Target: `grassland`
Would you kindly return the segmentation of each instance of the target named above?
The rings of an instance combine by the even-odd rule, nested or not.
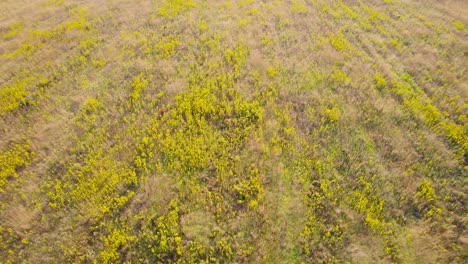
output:
[[[466,70],[468,51],[468,2],[455,0],[239,0],[235,1],[199,0],[0,0],[0,263],[425,263],[468,263],[468,184],[468,83]]]

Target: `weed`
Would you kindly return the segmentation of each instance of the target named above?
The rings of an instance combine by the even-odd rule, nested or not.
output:
[[[5,33],[2,37],[4,40],[14,38],[24,27],[23,23],[19,22],[17,23],[12,24],[8,27],[10,27],[10,30]]]
[[[138,76],[134,78],[132,82],[132,86],[133,90],[130,96],[130,99],[132,103],[136,103],[139,99],[140,98],[143,91],[143,90],[147,88],[149,83],[147,79],[145,78],[143,74],[139,74]]]
[[[3,187],[7,184],[7,182],[10,177],[14,178],[18,177],[18,169],[19,169],[30,164],[31,160],[34,156],[34,152],[31,151],[28,143],[15,144],[8,149],[4,152],[0,153],[0,192],[4,191]]]
[[[307,14],[308,12],[307,6],[299,1],[300,0],[293,0],[291,6],[291,10],[296,13],[301,14]]]
[[[436,219],[442,215],[442,209],[437,206],[438,195],[437,197],[435,190],[432,186],[431,182],[428,180],[424,180],[419,187],[416,195],[419,201],[418,206],[423,213],[426,218]]]
[[[375,73],[373,76],[375,83],[378,89],[382,91],[383,90],[387,88],[387,82],[383,74],[379,73]]]
[[[136,240],[136,236],[129,235],[130,231],[126,228],[122,228],[118,226],[112,226],[110,230],[108,235],[103,238],[104,249],[99,253],[100,260],[104,263],[113,263],[121,261],[120,253],[119,251],[122,247],[127,245],[135,240]]]
[[[465,29],[465,25],[460,21],[453,21],[452,23],[456,28],[460,30],[464,30]]]
[[[169,18],[173,18],[180,14],[181,13],[186,11],[194,7],[195,7],[195,1],[191,0],[186,1],[182,0],[164,0],[162,6],[159,10],[159,14],[164,17]]]
[[[330,42],[333,47],[338,51],[344,54],[348,54],[353,52],[351,45],[345,37],[341,31],[337,32],[339,33],[330,36]]]
[[[180,42],[173,37],[169,37],[165,39],[160,41],[159,43],[155,45],[155,49],[158,57],[160,58],[167,59],[171,58],[175,53],[177,48],[180,44]]]
[[[181,241],[179,221],[179,208],[176,200],[172,200],[170,204],[168,213],[157,218],[148,218],[147,223],[143,228],[144,232],[141,241],[141,247],[148,260],[156,261],[157,262],[176,261],[183,254]]]

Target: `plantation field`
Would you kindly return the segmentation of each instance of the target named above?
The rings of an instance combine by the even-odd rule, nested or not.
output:
[[[0,0],[0,263],[411,263],[468,263],[468,73],[468,1],[457,0]]]

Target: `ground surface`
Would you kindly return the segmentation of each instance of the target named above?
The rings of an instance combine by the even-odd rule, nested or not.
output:
[[[195,0],[48,0],[0,0],[0,262],[9,263],[158,263],[468,263],[467,200],[468,125],[467,114],[468,1],[430,0],[243,0],[235,1]]]

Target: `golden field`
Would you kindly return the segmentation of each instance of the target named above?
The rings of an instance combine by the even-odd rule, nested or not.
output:
[[[1,0],[0,5],[0,263],[422,263],[468,263],[468,101],[468,1],[455,0],[109,0]]]

